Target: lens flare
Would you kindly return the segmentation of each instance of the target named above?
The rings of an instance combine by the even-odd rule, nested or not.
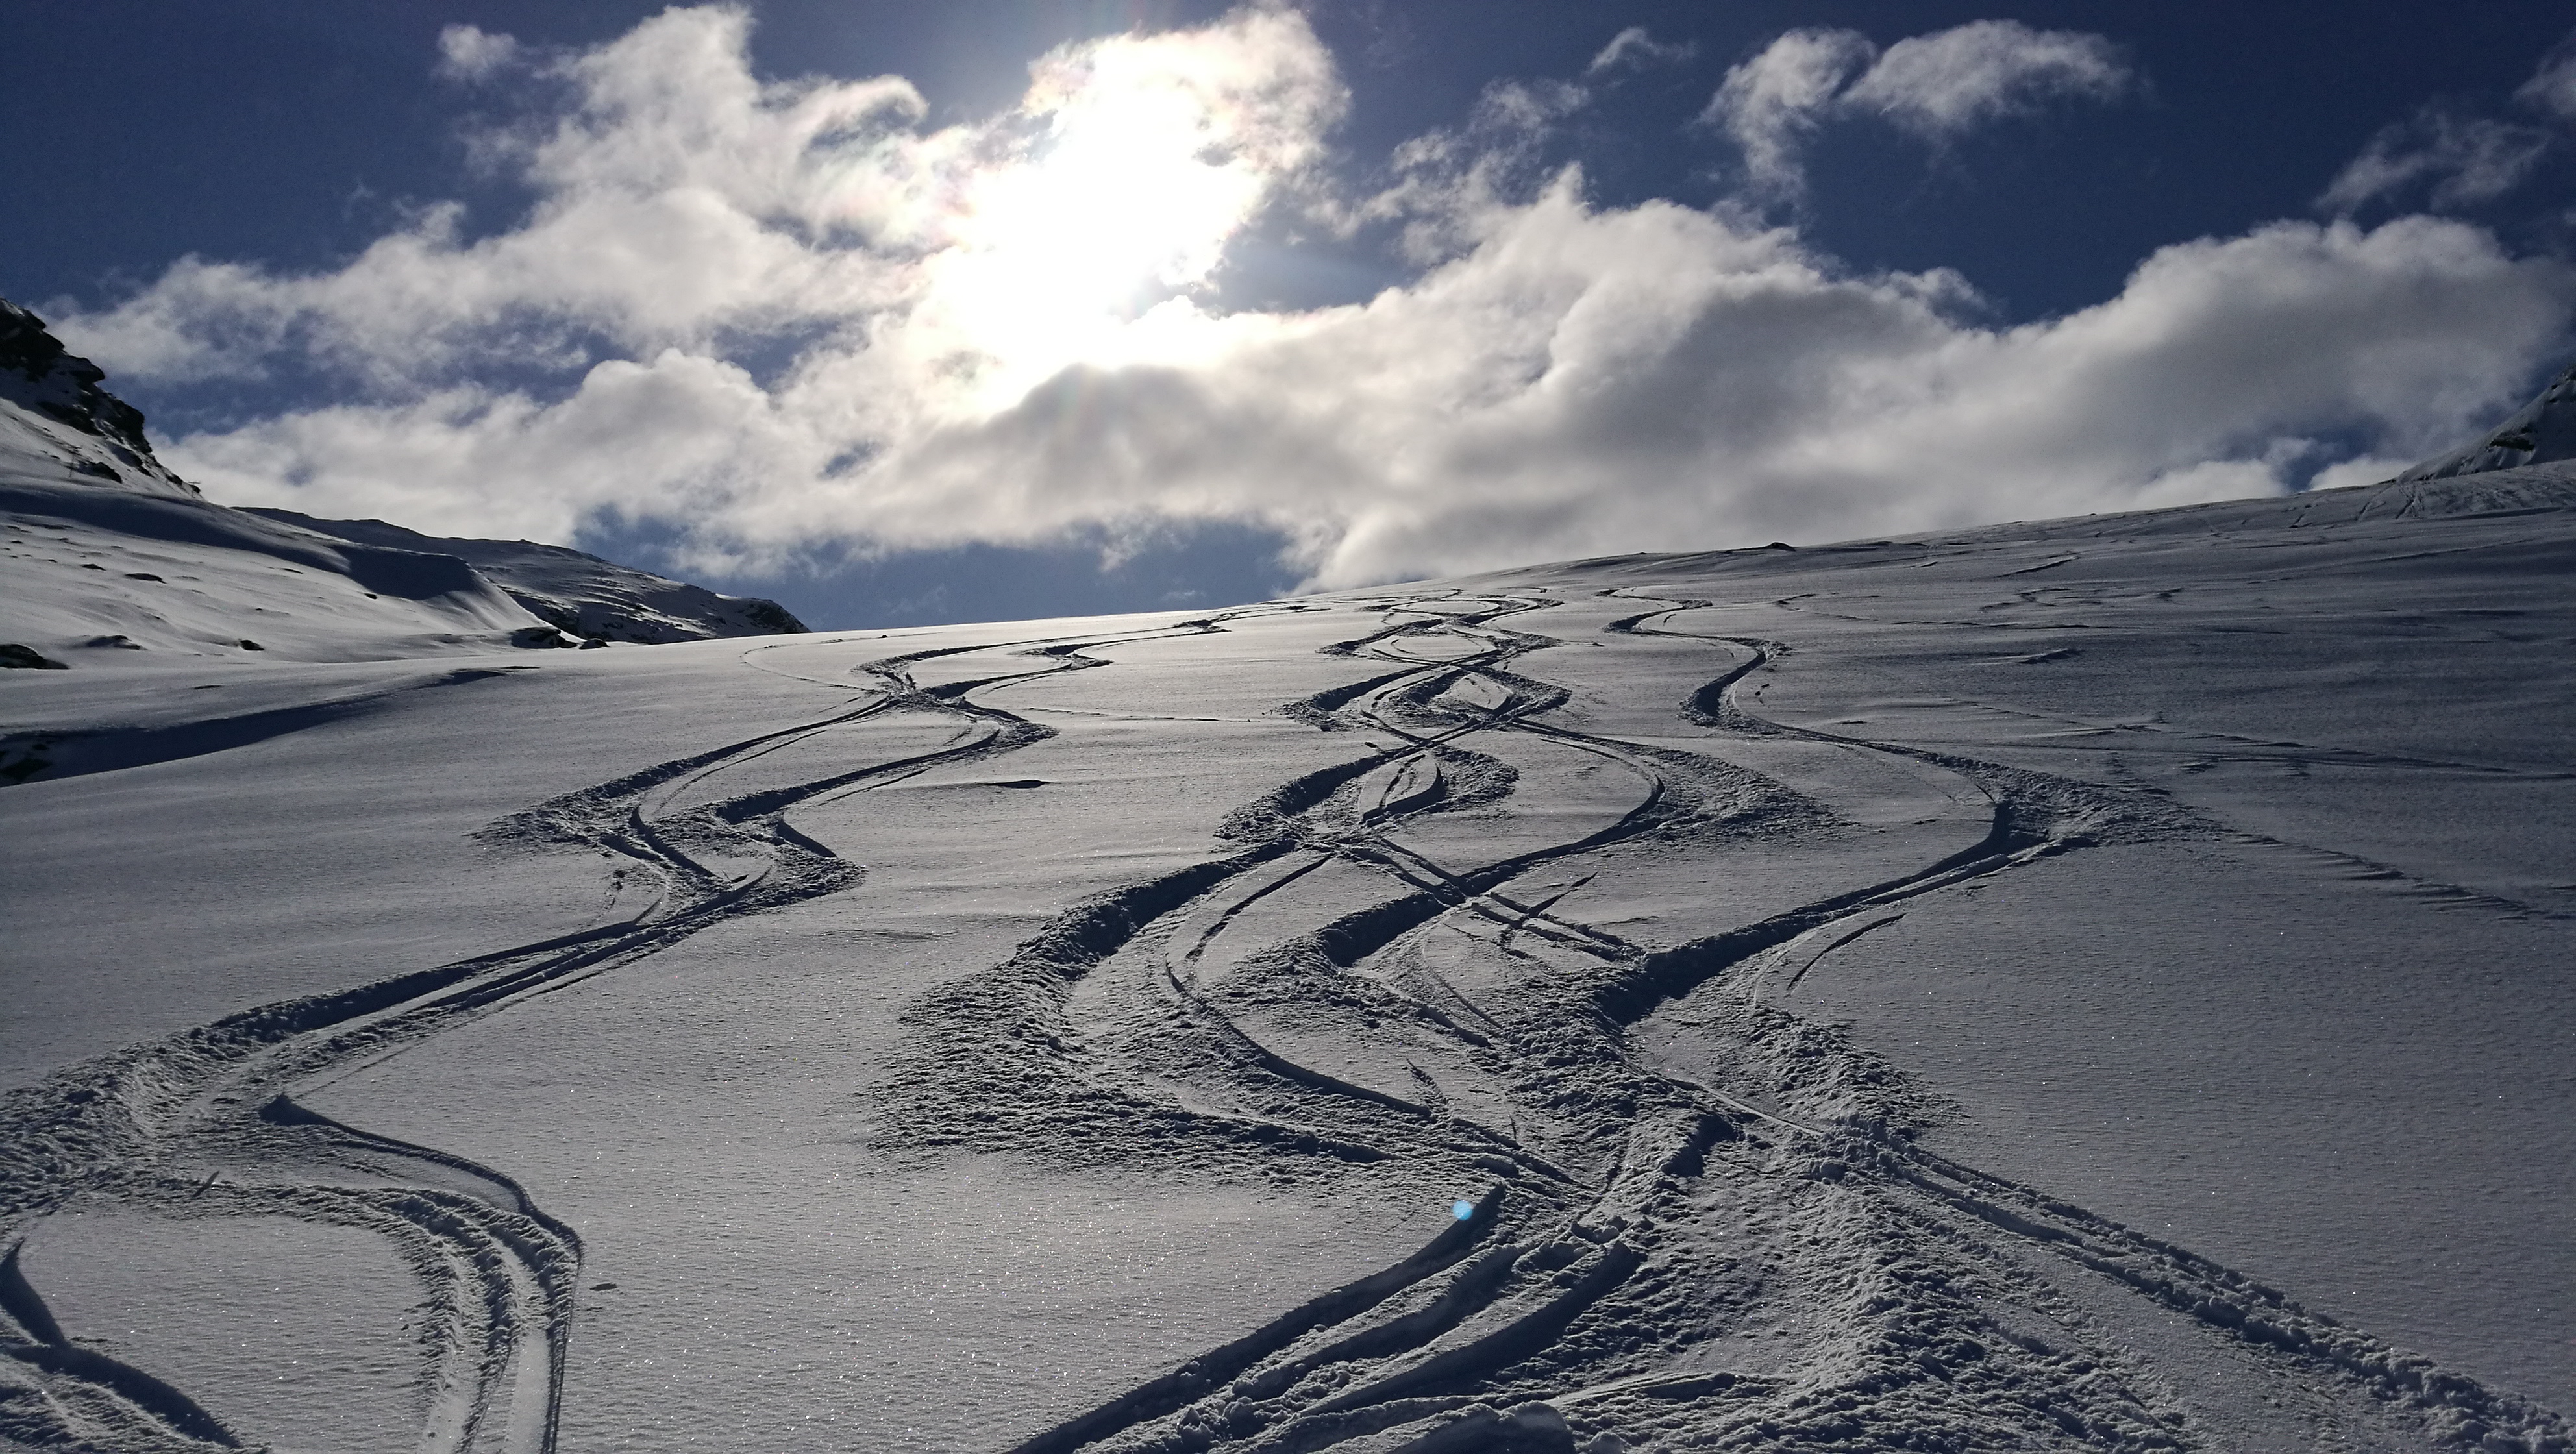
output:
[[[1471,1220],[1475,1209],[1472,1203],[1462,1198],[1453,1202],[1451,1210],[1454,1219],[1461,1221]]]

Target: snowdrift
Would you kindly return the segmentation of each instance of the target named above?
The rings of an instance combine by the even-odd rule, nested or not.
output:
[[[2265,501],[1820,547],[1609,559],[1213,612],[415,660],[196,660],[194,672],[5,672],[0,715],[56,747],[0,791],[10,930],[0,1076],[0,1439],[35,1448],[935,1450],[2416,1449],[2563,1452],[2576,1399],[2576,930],[2575,471],[2538,467]]]

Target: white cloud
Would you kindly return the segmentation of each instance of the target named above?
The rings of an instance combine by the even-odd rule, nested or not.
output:
[[[1643,69],[1651,65],[1666,64],[1688,59],[1696,54],[1696,44],[1691,42],[1664,43],[1655,41],[1644,26],[1631,26],[1622,30],[1593,57],[1583,73],[1588,80],[1625,69]]]
[[[2532,78],[2516,91],[2515,100],[2562,119],[2576,120],[2576,47],[2562,46],[2560,51],[2544,62]]]
[[[2489,119],[2459,116],[2440,106],[2427,106],[2411,119],[2382,129],[2338,174],[2318,200],[2320,206],[2346,215],[2371,202],[2389,198],[2427,181],[2430,205],[2445,210],[2489,201],[2511,190],[2527,176],[2552,144],[2549,134],[2536,128]]]
[[[1702,118],[1723,128],[1742,148],[1749,177],[1758,188],[1794,191],[1804,180],[1797,153],[1805,137],[1836,111],[1840,94],[1852,77],[1864,71],[1877,54],[1875,46],[1857,31],[1812,28],[1788,31],[1752,58],[1729,69]]]
[[[1925,140],[1943,144],[1984,123],[2036,111],[2051,101],[2113,99],[2137,83],[2109,41],[2095,34],[2034,30],[2018,22],[1989,20],[1902,40],[1883,52],[1858,31],[1815,28],[1792,30],[1728,72],[1701,119],[1725,130],[1743,150],[1748,177],[1759,191],[1793,196],[1804,187],[1799,152],[1806,138],[1827,121],[1870,114]]]
[[[1534,134],[1586,106],[1591,93],[1578,86],[1558,80],[1496,82],[1479,96],[1473,125],[1480,132]]]
[[[1117,503],[1254,511],[1317,542],[1319,576],[1336,581],[1610,551],[1887,531],[2215,498],[2286,488],[2315,436],[2356,426],[2425,446],[2514,388],[2544,335],[2556,336],[2575,288],[2560,268],[2510,262],[2474,230],[2419,220],[2374,231],[2295,224],[2159,252],[2114,301],[2062,320],[1991,332],[1951,321],[1960,284],[1937,277],[1841,278],[1784,232],[1748,233],[1669,204],[1596,212],[1563,188],[1495,218],[1475,252],[1365,306],[1251,327],[1220,367],[1083,372],[986,422],[944,434],[906,464],[938,496],[995,475],[1047,479],[1107,517]]]
[[[2556,261],[2510,258],[2484,230],[2419,216],[2376,228],[2292,223],[2161,249],[2101,306],[2012,328],[1982,326],[1968,285],[1949,273],[1856,276],[1785,229],[1670,204],[1592,207],[1575,172],[1517,191],[1478,150],[1555,115],[1557,91],[1490,97],[1484,126],[1422,144],[1396,215],[1436,221],[1444,246],[1419,276],[1362,304],[1303,312],[1223,312],[1205,286],[1228,243],[1269,207],[1306,198],[1343,97],[1329,57],[1295,13],[1265,7],[1189,32],[1113,38],[1042,59],[1022,107],[989,123],[923,132],[912,90],[898,80],[761,85],[748,72],[736,13],[675,10],[564,66],[580,100],[512,153],[541,200],[520,227],[470,243],[435,215],[330,273],[293,277],[191,260],[115,311],[64,320],[62,332],[117,373],[181,379],[292,356],[354,371],[366,397],[181,438],[166,453],[218,498],[394,519],[435,531],[564,539],[600,519],[653,519],[685,532],[700,562],[761,569],[800,554],[1129,537],[1187,521],[1259,522],[1291,538],[1314,582],[1336,584],[1611,551],[1833,538],[2284,489],[2337,460],[2323,439],[2355,439],[2388,459],[2427,452],[2512,395],[2567,332],[2576,276]]]
[[[2094,34],[2037,30],[2011,20],[1987,20],[1898,41],[1840,97],[1845,106],[1876,113],[1902,128],[1928,138],[1945,139],[1997,118],[2032,113],[2053,100],[2113,100],[2135,81],[2109,41]]]
[[[438,38],[441,55],[440,73],[450,79],[473,81],[489,78],[515,62],[519,56],[519,46],[512,36],[487,32],[469,24],[452,24],[443,28]]]
[[[2541,126],[2472,115],[2447,102],[2426,103],[2408,120],[2381,128],[2317,199],[2317,206],[2346,216],[2373,202],[2392,201],[2423,184],[2425,200],[2436,210],[2452,210],[2491,201],[2517,188],[2561,139],[2547,124],[2576,122],[2576,49],[2561,46],[2514,94],[2514,101],[2541,115]]]

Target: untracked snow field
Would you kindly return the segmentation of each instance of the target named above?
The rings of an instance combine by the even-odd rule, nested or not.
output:
[[[0,724],[51,754],[0,796],[0,1449],[379,1451],[1631,1451],[1695,1449],[2568,1450],[2576,1363],[2576,471],[2549,467],[2302,497],[1817,548],[1627,557],[1208,612],[340,663],[100,652],[69,670],[0,672]]]

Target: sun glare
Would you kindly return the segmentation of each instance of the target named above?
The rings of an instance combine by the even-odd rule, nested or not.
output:
[[[1044,378],[1074,363],[1130,362],[1175,343],[1175,322],[1198,315],[1188,296],[1208,283],[1229,241],[1254,217],[1275,179],[1240,134],[1256,122],[1237,101],[1173,68],[1104,65],[1099,53],[1042,70],[1027,110],[1042,124],[1020,156],[972,176],[948,230],[953,246],[930,260],[932,303],[948,348],[973,357],[972,405],[984,409],[1005,406]]]

